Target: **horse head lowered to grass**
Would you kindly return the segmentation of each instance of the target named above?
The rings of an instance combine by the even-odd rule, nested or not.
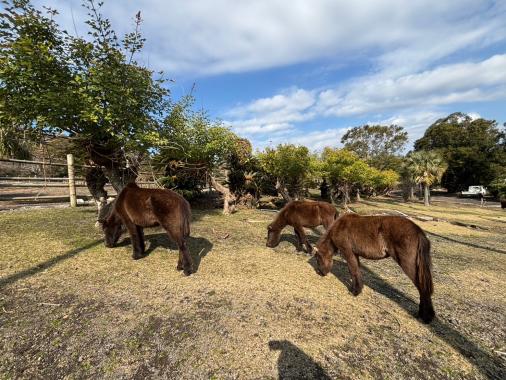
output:
[[[176,270],[183,270],[186,275],[193,273],[193,262],[189,253],[186,240],[190,234],[191,209],[189,203],[180,195],[168,189],[152,189],[140,188],[134,183],[129,183],[120,193],[115,201],[110,206],[105,218],[101,221],[107,247],[114,247],[126,227],[130,235],[133,247],[133,259],[139,259],[145,255],[145,246],[143,228],[148,227],[160,226],[165,229],[169,237],[179,246],[179,258]]]

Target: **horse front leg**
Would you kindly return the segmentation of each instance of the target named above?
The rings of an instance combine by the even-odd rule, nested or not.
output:
[[[356,296],[360,294],[363,288],[363,284],[362,277],[359,266],[359,260],[357,256],[349,249],[343,249],[341,251],[347,263],[350,274],[352,278],[352,282],[351,291],[354,296]]]
[[[297,243],[296,248],[298,252],[303,250],[303,245],[302,247],[303,242],[302,238],[299,233],[297,229],[297,228],[294,227],[294,231],[297,238]]]
[[[130,235],[132,243],[133,249],[133,253],[132,257],[136,260],[142,258],[144,254],[144,244],[143,233],[142,228],[137,226],[130,221],[125,222],[126,227]]]
[[[179,271],[183,270],[184,266],[183,268],[183,255],[181,250],[179,250],[179,256],[177,265],[176,269]]]
[[[311,255],[313,250],[312,247],[309,242],[302,226],[296,226],[298,227],[294,227],[300,237],[301,244],[304,244],[306,248],[306,252],[310,255]]]

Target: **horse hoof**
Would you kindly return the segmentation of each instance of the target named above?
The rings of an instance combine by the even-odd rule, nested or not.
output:
[[[353,288],[352,291],[353,296],[355,296],[355,297],[359,295],[362,291],[362,288]]]
[[[435,317],[435,313],[433,312],[431,313],[430,311],[426,313],[424,312],[418,312],[416,316],[417,318],[421,319],[424,324],[430,324],[433,320]]]
[[[134,260],[138,260],[144,257],[143,255],[134,254],[132,257]]]
[[[183,267],[178,265],[176,268],[177,271],[182,271],[183,269]]]
[[[190,276],[193,272],[194,274],[194,270],[191,268],[187,269],[183,269],[185,270],[183,272],[185,276]]]

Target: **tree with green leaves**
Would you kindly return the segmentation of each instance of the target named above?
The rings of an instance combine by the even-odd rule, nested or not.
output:
[[[343,198],[343,202],[345,206],[349,203],[352,184],[357,182],[355,175],[361,175],[359,167],[364,167],[363,164],[368,165],[358,158],[357,154],[345,149],[339,149],[325,148],[322,154],[322,171],[325,177],[329,180],[331,187],[331,198],[334,203],[337,195],[342,194]]]
[[[88,163],[102,169],[118,193],[127,182],[135,180],[139,161],[152,145],[163,116],[168,106],[168,92],[162,85],[164,79],[153,79],[154,73],[136,62],[134,58],[136,53],[142,49],[144,42],[139,30],[141,22],[140,12],[135,19],[136,29],[120,39],[113,30],[110,23],[100,12],[101,2],[86,0],[82,3],[88,11],[88,38],[72,36],[58,26],[54,20],[55,10],[48,9],[46,13],[39,11],[27,0],[3,0],[4,10],[0,15],[0,36],[2,48],[0,55],[0,114],[7,116],[20,132],[25,130],[46,134],[63,134],[74,141],[76,149],[85,152]]]
[[[32,155],[31,150],[32,141],[24,135],[27,131],[19,131],[17,127],[12,125],[0,124],[0,157],[12,158],[19,159],[30,159]],[[0,120],[2,119],[0,116]]]
[[[310,178],[312,169],[311,160],[311,156],[307,147],[290,144],[282,144],[274,148],[266,148],[263,152],[258,155],[260,165],[264,171],[276,179],[276,188],[279,194],[287,201],[301,198],[307,182]]]
[[[364,160],[370,165],[380,170],[387,169],[397,169],[401,158],[399,157],[405,147],[408,140],[408,134],[401,126],[395,125],[383,126],[385,125],[363,125],[348,130],[343,136],[341,140],[345,149],[356,153],[358,157]]]
[[[441,155],[433,151],[416,151],[418,152],[413,152],[407,156],[407,169],[412,173],[412,177],[416,183],[422,185],[424,190],[424,206],[430,206],[430,186],[440,181],[442,176],[447,168],[447,165],[441,156]]]
[[[158,132],[158,137],[155,143],[156,150],[155,161],[162,165],[166,168],[165,185],[178,190],[197,191],[209,183],[224,196],[224,214],[234,212],[236,197],[228,186],[226,178],[220,183],[215,173],[221,169],[229,173],[231,160],[241,160],[248,156],[249,141],[247,144],[219,122],[211,120],[204,111],[197,111],[193,109],[194,100],[193,96],[186,96],[173,106]]]
[[[321,174],[330,181],[331,189],[331,199],[335,202],[337,196],[341,196],[345,208],[350,201],[351,194],[355,194],[358,202],[361,198],[361,193],[371,196],[377,193],[385,193],[394,187],[397,183],[399,179],[399,175],[394,170],[380,170],[369,165],[358,157],[356,153],[343,149],[339,149],[325,148],[322,154],[321,161]]]
[[[425,131],[424,136],[415,142],[415,151],[430,150],[438,150],[447,163],[448,167],[442,178],[442,184],[451,192],[466,189],[471,185],[487,185],[499,175],[506,161],[505,136],[505,131],[498,128],[496,121],[479,118],[474,119],[464,113],[454,113],[446,117],[438,120]]]
[[[368,189],[368,195],[374,195],[378,193],[383,194],[388,194],[388,192],[395,188],[398,183],[399,183],[400,175],[394,170],[389,169],[385,170],[379,170],[375,168],[370,168],[373,170],[370,174],[370,180],[371,185]]]

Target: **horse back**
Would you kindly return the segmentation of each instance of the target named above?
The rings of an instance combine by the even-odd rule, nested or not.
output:
[[[319,207],[318,202],[314,201],[293,201],[287,204],[280,214],[281,217],[285,219],[286,223],[292,226],[315,227],[322,224],[320,211]]]
[[[398,216],[361,216],[354,214],[347,214],[336,221],[332,226],[329,235],[335,246],[350,249],[357,255],[370,259],[380,259],[391,256],[398,261],[400,255],[416,253],[419,240],[424,233],[417,225],[408,219]]]
[[[189,224],[191,217],[191,210],[187,201],[180,195],[168,189],[148,189],[129,186],[124,188],[117,200],[116,205],[117,211],[123,219],[131,222],[136,225],[143,227],[150,227],[158,225],[180,225],[182,231],[185,235],[189,235]]]

